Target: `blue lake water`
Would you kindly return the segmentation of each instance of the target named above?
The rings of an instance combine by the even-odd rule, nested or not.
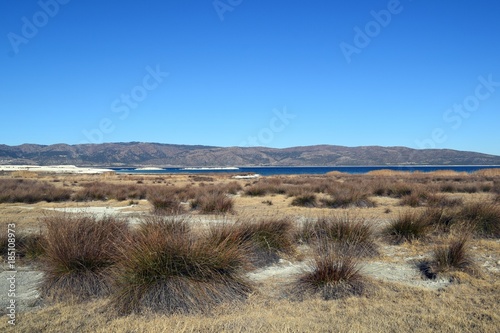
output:
[[[160,170],[143,170],[132,168],[110,168],[119,173],[140,174],[207,174],[211,173],[216,174],[258,174],[263,176],[278,175],[287,175],[310,174],[318,175],[327,173],[333,171],[337,171],[350,174],[363,174],[371,171],[384,169],[400,171],[417,172],[429,172],[443,170],[451,170],[459,172],[465,172],[470,173],[481,169],[500,168],[498,165],[494,166],[399,166],[352,166],[310,167],[250,167],[228,168],[222,168],[218,169],[212,168],[163,168]]]

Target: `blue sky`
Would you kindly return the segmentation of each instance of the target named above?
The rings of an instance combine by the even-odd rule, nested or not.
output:
[[[413,148],[448,148],[500,155],[500,2],[495,0],[464,1],[398,0],[385,1],[207,0],[130,1],[62,0],[18,1],[0,1],[0,111],[2,116],[0,142],[7,145],[133,141],[224,146],[254,146],[285,147],[315,144],[405,146]]]

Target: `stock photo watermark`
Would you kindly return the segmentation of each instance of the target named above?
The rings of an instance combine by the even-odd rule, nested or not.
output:
[[[247,147],[249,146],[254,147],[267,145],[273,141],[276,134],[282,132],[290,124],[292,120],[296,118],[296,115],[287,112],[287,108],[283,107],[282,111],[275,109],[272,111],[274,115],[269,121],[268,126],[263,128],[254,136],[248,136],[246,140],[240,143],[239,147]]]
[[[481,104],[492,96],[500,85],[500,81],[494,81],[492,73],[486,77],[482,76],[477,77],[479,82],[474,90],[474,93],[467,96],[463,99],[461,103],[456,103],[450,108],[445,111],[442,116],[444,122],[448,124],[455,131],[460,128],[464,120],[469,118],[472,114],[480,108]],[[421,149],[428,148],[435,148],[440,144],[442,144],[448,140],[448,136],[446,133],[446,129],[442,127],[436,127],[431,132],[430,137],[422,140],[415,140],[416,147]]]
[[[6,308],[8,320],[8,324],[14,326],[16,323],[16,261],[16,223],[8,223],[7,226],[7,259],[8,271],[5,272],[7,275],[6,279],[8,288],[7,289],[7,294],[8,304]]]
[[[59,13],[61,6],[67,4],[72,0],[39,0],[37,3],[41,10],[35,12],[31,17],[22,16],[21,21],[22,23],[20,33],[9,32],[7,35],[9,41],[12,48],[11,55],[19,54],[20,50],[20,46],[27,43],[38,35],[39,31],[49,23],[50,19],[54,18]]]
[[[400,0],[390,0],[387,4],[386,8],[378,11],[373,10],[369,12],[373,20],[368,21],[363,27],[355,26],[353,29],[355,34],[351,43],[343,41],[339,44],[339,46],[347,62],[351,64],[353,55],[361,53],[363,49],[369,46],[373,39],[380,35],[383,29],[387,27],[392,21],[393,17],[401,13],[404,8]]]
[[[123,121],[128,118],[130,111],[139,107],[140,103],[146,99],[151,91],[157,89],[162,82],[169,76],[169,73],[161,71],[160,66],[156,64],[156,67],[147,66],[145,69],[147,73],[143,78],[140,84],[133,87],[128,94],[123,93],[110,104],[111,112],[117,114],[119,120]],[[82,144],[89,143],[102,143],[105,135],[113,132],[116,128],[116,121],[114,121],[110,118],[106,117],[101,119],[96,127],[89,130],[85,129],[82,132],[87,141],[81,142]]]
[[[224,21],[224,16],[226,12],[231,12],[244,1],[242,0],[213,0],[212,4],[218,16],[221,21]]]

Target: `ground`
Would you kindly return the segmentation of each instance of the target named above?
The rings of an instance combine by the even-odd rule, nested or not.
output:
[[[160,315],[154,313],[121,317],[110,313],[106,299],[95,299],[83,303],[74,301],[51,303],[40,298],[37,288],[43,275],[40,262],[21,258],[16,260],[16,326],[8,325],[7,307],[9,303],[7,278],[10,274],[4,259],[0,276],[0,298],[1,312],[0,330],[16,332],[338,332],[426,332],[430,330],[442,332],[498,332],[500,325],[500,241],[496,238],[475,238],[470,241],[471,252],[481,274],[475,275],[459,272],[427,280],[418,267],[418,263],[430,258],[433,248],[446,242],[451,235],[446,234],[398,244],[390,242],[380,236],[376,240],[381,254],[361,260],[360,269],[370,283],[364,295],[326,301],[317,296],[298,300],[289,296],[296,276],[311,269],[311,248],[305,244],[298,244],[296,253],[282,256],[277,263],[248,272],[246,276],[256,287],[245,303],[223,304],[207,314],[191,315]],[[283,194],[269,194],[254,197],[243,194],[245,189],[261,179],[235,179],[225,175],[208,175],[205,179],[186,175],[69,175],[40,173],[15,176],[49,182],[57,186],[78,190],[83,184],[96,181],[119,184],[181,187],[190,184],[194,186],[238,182],[243,189],[231,196],[235,203],[233,213],[224,215],[204,215],[188,210],[186,202],[186,213],[192,224],[201,229],[212,223],[231,222],[243,217],[289,217],[299,225],[307,220],[330,214],[352,214],[365,218],[379,231],[402,212],[409,209],[421,212],[425,207],[408,208],[399,204],[399,199],[386,196],[371,196],[376,207],[324,208],[311,208],[292,206],[293,197]],[[112,215],[127,218],[130,224],[140,223],[142,215],[151,213],[152,207],[148,200],[139,200],[74,202],[0,203],[0,223],[16,223],[16,232],[39,233],[41,217],[63,214],[85,213],[99,216]],[[474,193],[461,192],[449,194],[466,202],[493,201],[491,192],[478,191]],[[337,174],[328,176],[314,176],[314,180],[332,177],[341,182],[351,182],[350,176]],[[5,173],[0,179],[13,178],[13,174]],[[299,180],[306,176],[289,176]]]

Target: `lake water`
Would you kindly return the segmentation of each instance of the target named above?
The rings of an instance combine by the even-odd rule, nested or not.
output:
[[[258,174],[263,176],[280,175],[317,174],[315,175],[325,174],[332,171],[337,171],[350,174],[363,174],[371,171],[384,169],[400,171],[418,172],[427,172],[443,170],[451,170],[459,172],[465,172],[470,173],[481,169],[500,168],[497,164],[496,166],[342,166],[320,167],[250,167],[228,168],[161,168],[161,170],[149,170],[130,168],[110,168],[119,173],[140,174],[205,174],[209,173],[222,174]]]

